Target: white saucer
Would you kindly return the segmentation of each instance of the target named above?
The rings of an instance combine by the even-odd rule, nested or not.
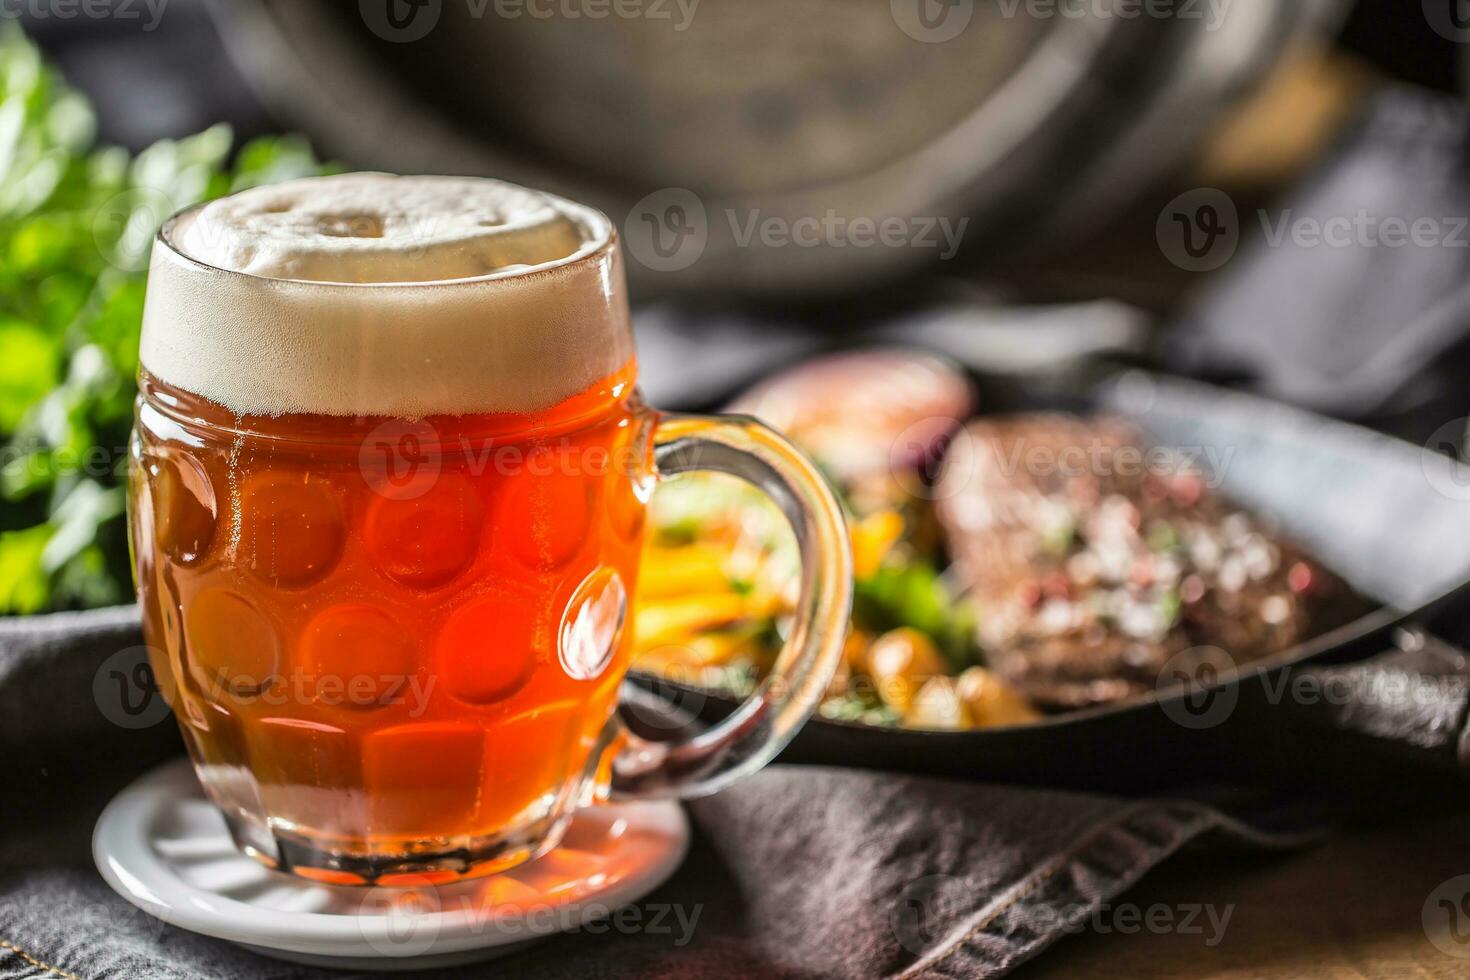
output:
[[[329,886],[272,871],[236,849],[217,810],[204,798],[187,759],[180,759],[153,770],[124,790],[104,809],[93,834],[93,856],[102,877],[125,899],[172,925],[237,943],[267,956],[303,963],[353,969],[406,970],[456,964],[503,955],[547,935],[580,926],[644,896],[672,875],[688,850],[689,828],[681,806],[667,801],[594,806],[578,813],[559,847],[535,861],[502,874],[436,887],[413,888]]]

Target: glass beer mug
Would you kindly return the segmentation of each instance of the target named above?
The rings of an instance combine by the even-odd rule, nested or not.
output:
[[[753,420],[659,415],[640,401],[619,248],[609,220],[589,208],[489,180],[343,175],[262,188],[180,213],[161,229],[150,268],[130,484],[130,530],[147,643],[157,678],[176,715],[201,782],[241,849],[273,867],[334,884],[448,880],[506,869],[553,848],[576,808],[602,800],[709,794],[766,764],[810,716],[839,660],[850,602],[850,560],[841,511],[815,467],[782,438]],[[677,742],[645,742],[625,730],[615,710],[631,653],[631,611],[646,504],[656,480],[698,468],[748,479],[776,500],[797,532],[802,563],[801,598],[776,667],[745,704],[712,730]]]

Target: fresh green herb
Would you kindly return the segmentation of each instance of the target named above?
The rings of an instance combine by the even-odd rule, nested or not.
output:
[[[304,141],[291,137],[257,140],[243,147],[229,166],[232,134],[221,125],[185,139],[161,141],[132,158],[119,148],[96,148],[93,110],[82,96],[68,88],[17,26],[0,28],[0,505],[0,614],[100,605],[129,599],[131,586],[123,513],[125,472],[148,253],[158,226],[169,214],[191,204],[249,186],[323,172]]]

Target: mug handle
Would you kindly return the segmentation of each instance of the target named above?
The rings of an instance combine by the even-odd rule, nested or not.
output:
[[[795,533],[801,562],[801,587],[789,634],[771,670],[748,699],[719,724],[695,736],[668,741],[647,741],[622,727],[622,745],[613,761],[609,799],[690,798],[712,794],[764,766],[783,749],[813,712],[829,684],[842,655],[852,602],[852,557],[845,520],[833,492],[815,465],[786,439],[755,419],[737,416],[708,417],[669,414],[658,418],[653,451],[658,478],[696,471],[720,472],[741,478],[767,494],[778,505]]]

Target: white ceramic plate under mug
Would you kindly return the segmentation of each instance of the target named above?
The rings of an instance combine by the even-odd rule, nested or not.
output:
[[[595,806],[579,811],[560,846],[543,857],[502,874],[436,887],[411,888],[330,886],[270,870],[236,850],[221,817],[202,794],[188,760],[182,758],[151,771],[123,791],[104,809],[93,835],[93,856],[102,877],[124,898],[171,925],[239,944],[264,955],[309,964],[355,969],[406,970],[456,964],[503,955],[536,940],[595,920],[648,894],[675,872],[687,850],[690,830],[680,805],[666,801]]]

